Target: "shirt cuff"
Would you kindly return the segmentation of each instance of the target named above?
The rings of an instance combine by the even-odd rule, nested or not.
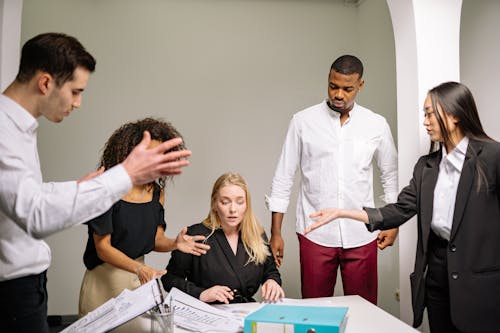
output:
[[[107,170],[103,175],[102,181],[109,190],[109,192],[112,197],[113,202],[117,201],[125,195],[132,187],[132,183],[130,177],[123,166],[119,164]]]
[[[265,204],[269,211],[274,212],[282,213],[286,213],[288,207],[289,201],[289,200],[282,199],[276,198],[270,197],[272,196],[265,195]]]
[[[384,223],[383,217],[379,209],[375,208],[373,208],[363,207],[363,210],[367,213],[369,222],[369,223],[365,225],[368,230],[368,231],[372,232],[376,230],[382,230],[383,228]]]

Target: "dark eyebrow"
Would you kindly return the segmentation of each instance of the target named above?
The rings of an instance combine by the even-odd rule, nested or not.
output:
[[[340,86],[334,83],[330,82],[329,83],[330,88],[331,86],[342,89],[346,90],[349,89],[353,89],[356,87],[354,86]]]

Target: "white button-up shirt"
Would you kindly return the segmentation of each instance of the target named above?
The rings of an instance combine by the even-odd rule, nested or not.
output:
[[[433,215],[431,225],[432,230],[438,235],[447,240],[450,238],[454,212],[457,190],[462,170],[469,141],[468,137],[464,137],[448,155],[446,149],[442,147],[442,158],[439,167],[439,172],[434,191],[433,208]]]
[[[313,222],[309,217],[311,213],[327,207],[337,207],[349,209],[360,209],[364,206],[373,207],[373,176],[372,161],[375,160],[381,172],[381,181],[384,189],[385,201],[389,203],[395,202],[398,194],[397,173],[397,154],[389,126],[383,117],[361,106],[355,104],[344,124],[340,124],[340,114],[330,109],[325,101],[320,104],[313,106],[294,115],[291,121],[279,161],[273,178],[271,194],[265,198],[269,211],[286,213],[296,170],[300,169],[300,185],[296,213],[296,232],[303,234],[305,229]],[[311,232],[306,237],[316,243],[324,246],[350,248],[361,246],[373,241],[378,233],[370,233],[362,223],[348,219],[339,219]]]
[[[38,154],[36,131],[39,123],[30,113],[5,95],[0,95],[0,281],[41,273],[49,267],[51,259],[50,249],[42,239],[51,234],[74,225],[85,222],[103,213],[131,189],[131,181],[123,166],[119,165],[93,179],[79,184],[75,181],[43,183]]]

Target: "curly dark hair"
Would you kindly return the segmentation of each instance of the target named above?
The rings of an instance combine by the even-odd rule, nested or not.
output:
[[[151,140],[156,140],[162,142],[178,137],[182,138],[182,136],[170,122],[159,119],[151,118],[146,118],[134,122],[130,122],[123,125],[114,132],[105,144],[102,150],[103,152],[98,167],[104,167],[106,170],[124,161],[136,145],[142,141],[144,131],[148,131],[151,136]],[[182,150],[186,148],[184,143],[171,149],[171,151]],[[159,179],[159,186],[164,187],[164,179]]]

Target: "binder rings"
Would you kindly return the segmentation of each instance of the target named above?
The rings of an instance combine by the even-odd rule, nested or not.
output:
[[[347,322],[347,307],[313,306],[279,305],[280,304],[267,304],[258,310],[252,313],[245,318],[244,327],[244,333],[274,333],[278,332],[283,333],[343,333]]]

